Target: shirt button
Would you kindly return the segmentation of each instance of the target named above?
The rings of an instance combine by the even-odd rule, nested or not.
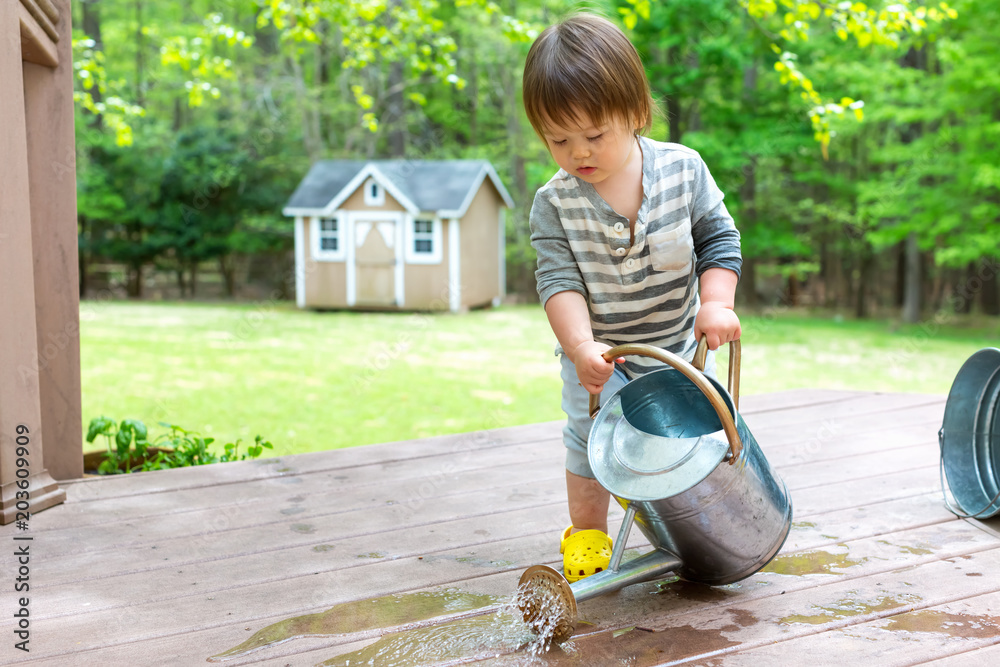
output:
[[[626,268],[631,269],[635,266],[635,260],[631,258],[625,262]]]
[[[615,251],[617,255],[622,256],[628,253],[626,248],[619,248]]]
[[[619,233],[623,231],[624,227],[623,223],[619,222],[613,226],[614,231]]]

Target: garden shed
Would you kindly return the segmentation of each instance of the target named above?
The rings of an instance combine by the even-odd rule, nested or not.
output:
[[[296,300],[300,308],[346,308],[400,310],[447,310],[456,312],[473,307],[498,303],[504,294],[505,213],[514,203],[490,163],[483,160],[449,160],[439,161],[398,159],[361,161],[331,160],[316,162],[292,195],[282,213],[295,219]]]

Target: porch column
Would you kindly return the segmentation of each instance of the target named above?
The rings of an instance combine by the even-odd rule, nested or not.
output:
[[[0,523],[10,523],[25,511],[33,513],[64,501],[65,495],[45,468],[40,391],[31,203],[27,127],[22,58],[22,35],[43,45],[33,51],[39,60],[50,58],[51,52],[24,6],[17,2],[0,2],[0,80],[5,88],[0,93],[0,153],[4,158],[0,163],[0,267],[4,268],[0,292]],[[70,260],[76,264],[75,244]],[[27,509],[23,504],[28,491]]]
[[[79,336],[79,280],[72,53],[71,12],[69,0],[49,0],[61,17],[55,28],[59,37],[55,45],[59,65],[52,67],[24,62],[24,86],[30,192],[31,220],[41,415],[46,437],[44,463],[54,478],[62,480],[83,477],[83,448]]]

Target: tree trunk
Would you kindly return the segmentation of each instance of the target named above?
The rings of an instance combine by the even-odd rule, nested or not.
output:
[[[231,298],[236,297],[235,274],[235,261],[232,254],[220,256],[218,259],[219,268],[224,280],[226,295]]]
[[[749,161],[744,167],[744,180],[740,188],[740,197],[743,204],[741,223],[745,223],[748,228],[753,228],[757,223],[756,190],[756,172],[757,156],[749,156]],[[753,307],[758,306],[758,301],[755,282],[756,278],[753,258],[744,258],[744,267],[741,277],[741,282],[746,282],[743,291],[747,304]]]
[[[749,228],[755,227],[758,222],[758,215],[756,203],[756,168],[759,155],[747,155],[748,160],[743,169],[743,181],[740,187],[740,199],[742,203],[742,219],[739,224],[744,224]],[[742,293],[747,304],[752,308],[757,306],[759,302],[756,290],[756,268],[754,258],[744,258],[743,269],[741,273]],[[754,108],[756,101],[757,73],[757,62],[752,62],[743,72],[743,104],[745,109]]]
[[[128,264],[126,271],[126,288],[127,296],[131,298],[138,299],[142,297],[143,268],[141,264],[136,265]]]
[[[197,278],[198,268],[198,260],[194,260],[190,262],[189,269],[190,279],[189,284],[191,297],[195,297],[196,295]]]
[[[389,129],[389,157],[396,158],[403,158],[406,153],[406,126],[404,114],[403,83],[403,68],[401,62],[396,61],[391,63],[389,70],[386,122]]]
[[[788,276],[786,298],[788,305],[792,307],[799,305],[800,284],[795,270],[792,270]]]
[[[869,314],[869,300],[868,287],[872,277],[874,261],[874,256],[871,249],[866,242],[862,241],[863,245],[860,254],[860,265],[858,271],[858,278],[856,291],[855,312],[855,316],[860,319],[868,318]]]
[[[970,263],[963,272],[956,276],[955,281],[956,285],[954,292],[957,298],[955,312],[959,314],[970,314],[975,295],[971,292],[970,285],[976,274],[975,265]]]
[[[996,272],[992,268],[984,272],[982,277],[983,283],[980,302],[984,314],[990,316],[995,316],[1000,315],[1000,291],[998,289],[998,280]]]
[[[905,271],[904,298],[902,316],[903,321],[907,323],[916,323],[920,321],[921,301],[921,272],[920,267],[921,259],[919,246],[915,232],[910,232],[905,241]]]
[[[78,252],[79,294],[80,298],[84,298],[87,292],[88,274],[88,264],[87,255],[83,247],[84,243],[80,243],[80,248]],[[79,238],[85,242],[88,238],[88,219],[82,215],[78,215],[78,221],[79,225],[78,232]]]
[[[136,71],[135,96],[137,106],[145,107],[144,90],[144,42],[143,29],[142,6],[142,0],[135,0],[136,31],[135,29],[136,49],[135,59]]]
[[[698,98],[695,96],[691,98],[686,111],[687,117],[683,126],[684,132],[697,132],[702,129],[699,102]],[[698,54],[691,50],[685,57],[685,68],[690,71],[695,71],[699,68],[700,60]],[[753,71],[754,85],[756,82],[756,72]]]
[[[893,303],[896,308],[902,310],[904,306],[905,300],[906,270],[906,244],[904,240],[896,245],[896,266],[893,299]]]
[[[101,31],[101,20],[99,6],[99,0],[85,0],[82,4],[82,28],[85,34],[94,41],[94,50],[103,52],[103,41]],[[98,86],[93,86],[88,92],[96,105],[103,101],[103,95]],[[92,126],[99,130],[103,129],[103,117],[99,114],[92,117]],[[90,113],[84,110],[84,114]]]
[[[904,322],[911,323],[919,322],[920,318],[922,290],[923,292],[920,251],[916,232],[911,231],[904,242],[904,263],[905,263],[902,318]],[[901,60],[901,65],[905,68],[926,70],[927,59],[926,54],[926,47],[918,49],[911,47]],[[905,125],[900,134],[900,139],[903,144],[910,144],[923,134],[923,124],[918,122]]]
[[[386,125],[388,129],[388,138],[389,156],[393,158],[403,158],[406,153],[406,129],[404,99],[403,63],[397,59],[389,64],[389,73],[387,95],[387,110],[385,116]],[[399,9],[401,0],[390,0],[386,9],[387,22],[385,27],[390,31],[396,29],[394,15]]]
[[[680,143],[682,136],[681,121],[682,109],[677,93],[672,93],[666,97],[666,112],[669,129],[669,141],[675,143]],[[672,71],[678,66],[681,57],[679,47],[675,46],[669,46],[667,52],[667,60],[668,68]]]
[[[755,308],[759,306],[760,301],[756,289],[756,259],[752,257],[744,257],[739,285],[739,292],[742,296],[744,301],[748,307]]]
[[[479,95],[477,54],[475,46],[475,39],[469,45],[468,49],[469,59],[469,83],[468,96],[470,104],[469,113],[469,144],[472,146],[477,146],[479,141],[478,134],[478,99]]]
[[[321,138],[312,136],[313,126],[309,109],[311,104],[301,65],[298,59],[297,51],[293,51],[287,58],[293,72],[294,80],[294,86],[301,115],[302,135],[305,151],[311,162],[316,162],[320,155],[319,145]]]

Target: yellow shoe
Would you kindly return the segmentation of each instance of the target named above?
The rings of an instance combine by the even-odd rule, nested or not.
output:
[[[564,555],[564,576],[571,583],[604,570],[608,567],[612,553],[612,539],[606,534],[598,530],[583,530],[570,534],[574,526],[570,525],[564,532],[562,536],[560,552]]]

